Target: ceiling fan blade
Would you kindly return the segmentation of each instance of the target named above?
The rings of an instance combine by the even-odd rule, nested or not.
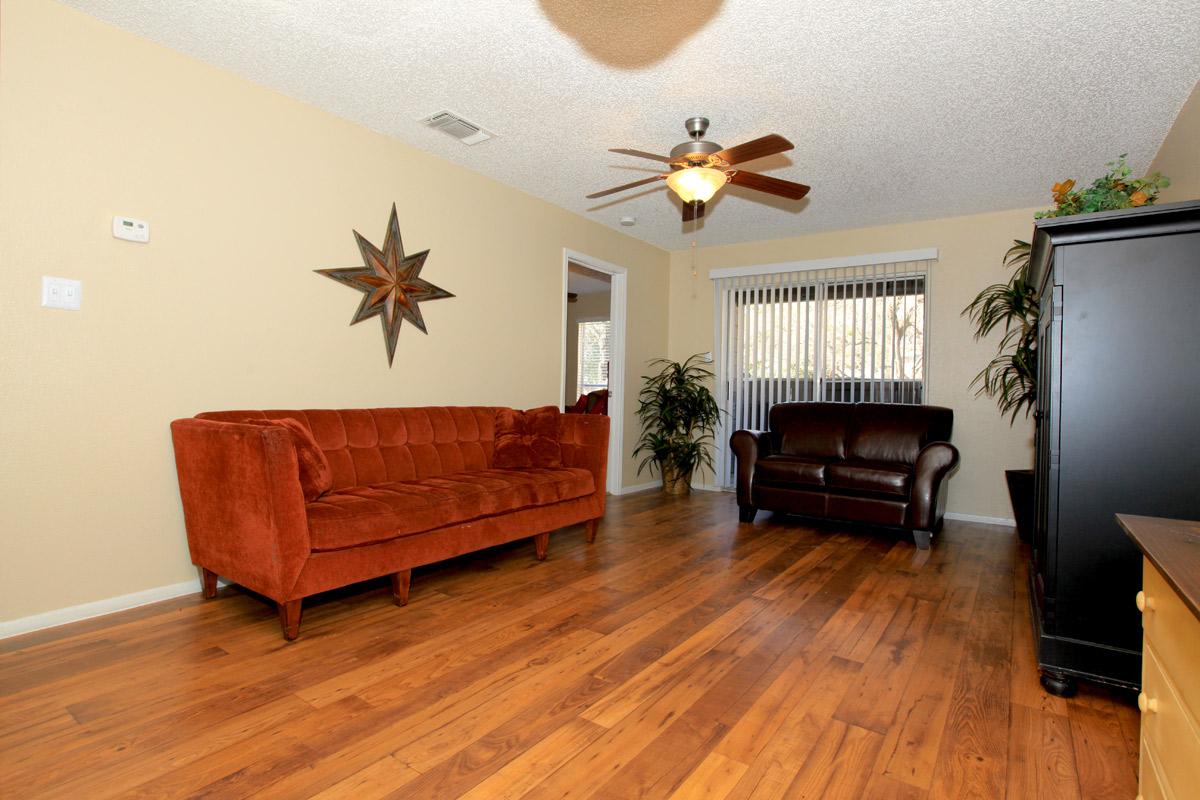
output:
[[[651,183],[665,178],[666,173],[653,176],[652,177],[629,183],[587,195],[586,199],[593,199],[598,198],[622,191]]]
[[[791,149],[795,146],[787,139],[777,134],[769,134],[758,139],[717,152],[714,157],[719,158],[732,165],[780,153]]]
[[[809,193],[810,187],[806,185],[776,178],[761,174],[739,170],[731,174],[729,182],[747,188],[795,200],[799,200]]]
[[[649,159],[665,163],[671,163],[672,159],[668,157],[634,149],[615,148],[609,150],[611,152],[638,157]]]
[[[705,208],[705,203],[701,201],[696,201],[692,202],[684,202],[682,209],[682,221],[687,222],[699,219],[704,216]]]

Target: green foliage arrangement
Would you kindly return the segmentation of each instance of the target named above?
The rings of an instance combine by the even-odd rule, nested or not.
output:
[[[644,385],[639,395],[638,415],[643,429],[633,456],[645,454],[638,467],[639,474],[647,467],[662,474],[665,488],[687,491],[694,468],[703,465],[713,470],[711,447],[720,412],[716,402],[706,383],[714,374],[705,367],[703,354],[694,354],[681,363],[665,359],[656,359],[649,364],[660,369],[656,374],[643,376]]]
[[[990,285],[979,293],[963,311],[974,325],[974,337],[979,340],[998,328],[1004,331],[995,356],[975,377],[970,386],[978,388],[976,394],[994,398],[1002,414],[1009,417],[1011,425],[1022,411],[1028,416],[1037,398],[1037,335],[1039,308],[1037,289],[1031,282],[1030,267],[1031,244],[1016,239],[1004,256],[1004,265],[1014,271],[1008,283]],[[1145,206],[1155,202],[1161,189],[1169,186],[1169,180],[1158,172],[1134,180],[1123,153],[1116,161],[1107,163],[1108,172],[1084,190],[1074,190],[1075,180],[1066,180],[1053,185],[1054,208],[1034,214],[1037,219]]]
[[[974,325],[976,341],[1000,326],[1004,332],[995,356],[975,377],[970,386],[978,387],[976,394],[995,398],[1002,415],[1009,417],[1012,425],[1022,410],[1027,414],[1033,409],[1036,398],[1037,371],[1036,360],[1039,305],[1036,287],[1030,282],[1030,243],[1014,239],[1014,244],[1005,254],[1004,265],[1014,271],[1008,282],[989,286],[979,293],[963,311]]]
[[[1170,185],[1169,179],[1157,172],[1140,179],[1131,179],[1131,170],[1126,162],[1126,154],[1121,154],[1116,162],[1107,162],[1108,172],[1094,182],[1091,186],[1081,190],[1074,190],[1075,180],[1067,180],[1055,184],[1052,189],[1056,207],[1035,214],[1035,218],[1057,217],[1151,205],[1155,202],[1161,189]]]

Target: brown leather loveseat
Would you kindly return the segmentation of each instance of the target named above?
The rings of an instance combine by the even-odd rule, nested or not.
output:
[[[561,414],[555,406],[523,412],[496,407],[383,408],[379,409],[209,412],[171,424],[191,561],[201,568],[205,595],[213,598],[219,575],[276,601],[285,639],[297,637],[303,597],[389,574],[396,604],[407,603],[412,568],[506,542],[533,537],[537,559],[545,559],[550,531],[586,522],[588,543],[594,540],[597,522],[604,514],[609,419],[603,416]]]
[[[739,430],[730,439],[737,462],[737,499],[741,522],[752,522],[758,508],[814,517],[902,527],[912,532],[917,548],[928,549],[933,533],[941,528],[947,475],[958,463],[959,453],[949,442],[954,414],[950,409],[933,406],[863,403],[798,402],[777,404],[769,412],[767,432]]]

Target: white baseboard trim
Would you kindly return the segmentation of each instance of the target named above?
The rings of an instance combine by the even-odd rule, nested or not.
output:
[[[200,592],[201,585],[198,576],[196,579],[50,611],[12,620],[0,621],[0,639],[7,638],[143,606],[151,603]],[[225,581],[219,580],[218,585],[227,585]]]
[[[661,481],[652,481],[652,482],[622,487],[612,494],[619,495],[625,495],[649,490],[661,486]]]
[[[1015,526],[1015,520],[1011,518],[996,517],[975,515],[952,512],[947,512],[943,514],[946,519],[987,524],[1009,526]]]

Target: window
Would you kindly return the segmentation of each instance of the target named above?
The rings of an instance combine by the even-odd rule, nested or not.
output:
[[[610,338],[611,324],[609,320],[591,320],[578,322],[577,351],[577,387],[580,395],[596,390],[608,388],[608,381],[610,357]]]
[[[928,271],[931,258],[921,260],[866,264],[844,267],[721,276],[720,272],[744,272],[740,270],[720,270],[717,275],[718,351],[716,355],[718,401],[727,413],[721,442],[720,469],[727,486],[733,484],[733,459],[727,448],[728,435],[739,428],[766,430],[771,405],[791,401],[922,403],[925,398]]]

